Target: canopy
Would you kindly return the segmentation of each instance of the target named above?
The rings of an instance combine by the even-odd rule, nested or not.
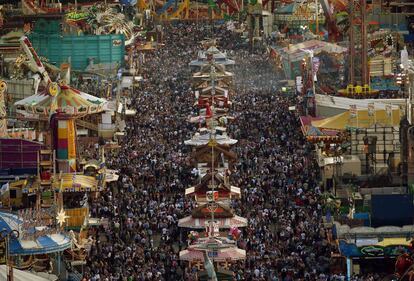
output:
[[[392,112],[391,117],[388,117],[386,110],[376,110],[373,117],[368,115],[368,110],[358,110],[355,118],[351,118],[349,111],[327,118],[317,121],[312,121],[312,125],[318,128],[330,129],[337,130],[344,130],[350,127],[359,128],[368,128],[372,127],[376,124],[382,126],[399,126],[400,120],[401,118],[399,109],[393,109]]]
[[[318,114],[325,117],[335,115],[331,113],[341,113],[350,109],[350,105],[355,105],[358,110],[366,110],[369,104],[373,104],[376,110],[385,110],[387,105],[391,105],[393,109],[397,109],[401,106],[405,106],[407,100],[403,99],[355,99],[344,97],[332,96],[328,95],[316,94],[315,97],[317,106],[317,110]]]
[[[214,61],[219,64],[226,65],[234,65],[236,61],[227,58],[227,54],[224,52],[219,51],[216,47],[212,46],[206,51],[199,51],[198,54],[198,59],[194,60],[189,63],[190,66],[202,66],[208,64],[207,60],[207,53],[213,54]]]
[[[67,236],[57,232],[54,234],[44,235],[34,239],[30,240],[25,240],[13,238],[10,240],[9,245],[10,255],[32,255],[53,253],[57,252],[61,252],[71,247],[72,243],[71,239]],[[25,232],[35,231],[28,229],[21,229],[22,227],[23,220],[16,215],[9,213],[4,212],[0,212],[0,229],[4,229],[8,231],[17,230],[21,233]],[[24,279],[27,280],[33,280],[31,279]]]
[[[206,145],[211,141],[210,137],[211,138],[210,134],[201,134],[197,133],[189,140],[184,141],[185,144],[188,145],[201,146]],[[237,140],[233,139],[232,139],[226,135],[217,135],[216,138],[217,143],[221,145],[233,145],[237,143]]]
[[[65,85],[62,84],[60,93],[56,95],[57,111],[74,117],[78,117],[103,111],[103,107],[106,102],[106,100],[84,93]],[[32,115],[36,115],[42,118],[48,118],[50,114],[50,110],[54,98],[46,92],[42,92],[28,97],[15,103],[17,113],[24,115],[22,116]]]
[[[54,188],[58,188],[61,187],[61,191],[66,192],[78,192],[93,191],[91,192],[97,191],[98,185],[98,183],[95,177],[83,175],[81,174],[73,174],[69,173],[67,174],[63,174],[61,180],[62,178],[62,182],[60,182],[60,178],[59,180],[60,175],[56,175],[56,177],[53,183]]]
[[[246,254],[245,250],[234,247],[226,249],[220,250],[217,251],[217,255],[213,255],[212,260],[216,262],[231,260],[235,261],[236,260],[241,260],[245,259],[246,255]],[[180,260],[189,261],[203,261],[204,259],[203,253],[201,251],[189,249],[190,250],[186,250],[180,251],[179,256]]]
[[[344,54],[348,49],[335,44],[314,39],[307,41],[303,42],[279,49],[275,49],[275,52],[279,55],[285,60],[289,60],[290,62],[294,62],[299,61],[309,55],[305,50],[312,51],[315,56],[319,55],[323,51],[332,54]]]
[[[229,192],[231,196],[232,197],[236,197],[240,198],[241,195],[240,188],[235,186],[230,186],[230,190],[229,191],[225,190],[223,191],[224,188],[221,188],[219,187],[215,190],[219,192],[219,198],[221,194],[225,194],[227,196]],[[186,188],[185,193],[186,196],[189,196],[197,193],[198,189],[197,186],[191,186],[193,187]],[[225,188],[225,184],[220,186],[224,186]],[[203,189],[201,186],[199,189]]]
[[[205,229],[206,223],[212,218],[193,218],[192,216],[188,216],[179,220],[178,225],[179,227],[195,229]],[[219,228],[221,229],[223,228],[228,229],[232,227],[246,227],[247,225],[247,219],[244,218],[239,216],[235,216],[231,218],[223,218],[219,219],[217,218],[214,220],[218,220]]]

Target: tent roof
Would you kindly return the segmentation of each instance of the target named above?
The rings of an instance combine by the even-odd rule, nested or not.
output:
[[[104,99],[79,91],[68,86],[61,86],[61,92],[56,96],[58,108],[58,110],[65,112],[70,108],[74,109],[74,113],[69,113],[69,115],[77,116],[101,112],[103,111],[103,107],[107,101]],[[53,97],[45,92],[42,92],[28,97],[22,100],[18,101],[14,104],[17,108],[17,112],[23,114],[27,113],[36,114],[44,117],[48,117]]]
[[[331,43],[314,39],[307,41],[303,42],[279,49],[275,49],[276,53],[277,53],[286,59],[290,58],[291,61],[297,61],[301,60],[308,55],[304,50],[313,51],[315,56],[316,56],[323,51],[328,53],[341,54],[346,52],[347,48],[342,47],[336,44]]]
[[[246,255],[246,254],[245,250],[234,247],[217,251],[217,256],[212,257],[212,260],[218,262],[216,261],[235,260],[241,260],[245,259]],[[186,250],[180,251],[179,256],[180,260],[191,261],[199,260],[203,262],[204,258],[202,251],[188,249]]]
[[[357,118],[350,118],[350,112],[348,111],[342,113],[334,116],[317,121],[313,121],[312,125],[318,128],[332,129],[337,130],[344,130],[348,127],[365,128],[370,128],[375,124],[385,126],[399,126],[400,120],[400,110],[395,108],[392,112],[392,118],[388,118],[385,110],[376,110],[373,117],[368,116],[368,110],[357,110]]]
[[[357,109],[362,110],[367,109],[369,103],[374,103],[375,109],[385,109],[387,104],[391,104],[394,109],[398,109],[399,105],[403,105],[406,103],[405,99],[355,99],[344,97],[332,96],[328,95],[316,94],[315,97],[317,106],[327,107],[334,108],[349,110],[349,105],[356,105]]]
[[[36,273],[32,273],[30,272],[17,269],[13,269],[13,280],[16,281],[28,281],[26,280],[35,281],[45,281],[58,280],[57,276],[52,275],[47,276],[49,277],[43,277],[39,275]],[[7,280],[7,270],[6,265],[0,265],[0,280]]]

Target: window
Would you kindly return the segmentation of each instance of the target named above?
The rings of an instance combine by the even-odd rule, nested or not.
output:
[[[11,199],[15,199],[17,196],[17,190],[13,189],[10,189],[10,197]]]

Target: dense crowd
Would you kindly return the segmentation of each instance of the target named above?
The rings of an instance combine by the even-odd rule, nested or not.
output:
[[[187,122],[188,116],[195,113],[194,98],[190,85],[191,71],[188,66],[189,61],[197,57],[197,52],[200,48],[199,42],[207,37],[218,37],[219,48],[227,51],[237,64],[232,70],[236,77],[232,111],[237,118],[229,127],[232,137],[239,140],[234,149],[238,156],[237,165],[231,176],[233,183],[242,189],[242,199],[233,203],[235,213],[248,219],[248,227],[244,229],[239,246],[246,249],[247,257],[245,261],[232,265],[235,280],[345,280],[343,275],[329,275],[329,259],[332,248],[321,225],[322,208],[320,200],[321,188],[318,184],[318,176],[310,145],[305,142],[299,128],[298,116],[288,108],[296,103],[295,98],[278,91],[278,78],[267,59],[268,55],[264,52],[249,53],[240,36],[218,26],[212,32],[207,25],[180,24],[166,27],[165,46],[145,55],[145,61],[142,68],[144,80],[139,88],[134,92],[131,107],[137,110],[137,115],[127,122],[128,133],[123,141],[121,151],[108,155],[107,163],[110,168],[120,169],[120,180],[108,191],[90,203],[92,216],[108,218],[108,224],[100,227],[93,233],[96,243],[88,257],[85,277],[89,280],[194,280],[197,270],[179,262],[178,253],[186,242],[177,225],[178,219],[188,215],[195,205],[193,201],[184,197],[184,190],[195,181],[190,162],[190,148],[185,146],[183,142],[194,134],[196,128]]]

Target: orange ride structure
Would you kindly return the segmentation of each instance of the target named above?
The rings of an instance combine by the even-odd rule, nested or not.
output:
[[[216,63],[213,54],[206,51],[207,62],[192,76],[196,86],[195,95],[196,100],[195,105],[199,110],[199,115],[189,118],[191,122],[198,124],[198,132],[189,140],[184,143],[193,147],[193,162],[196,167],[198,176],[198,183],[186,189],[185,195],[194,199],[197,204],[190,216],[180,219],[178,223],[179,227],[189,230],[187,249],[180,252],[180,260],[187,261],[191,267],[196,265],[201,271],[198,280],[226,280],[222,277],[230,276],[229,266],[232,262],[245,259],[245,250],[237,247],[241,232],[238,228],[247,227],[247,220],[235,214],[231,206],[232,200],[239,199],[241,195],[239,188],[230,184],[230,175],[236,156],[230,147],[238,142],[227,135],[227,125],[232,118],[229,114],[231,104],[230,99],[233,90],[227,85],[231,84],[232,74],[224,70],[224,66]],[[202,81],[206,82],[205,87],[200,89]]]

